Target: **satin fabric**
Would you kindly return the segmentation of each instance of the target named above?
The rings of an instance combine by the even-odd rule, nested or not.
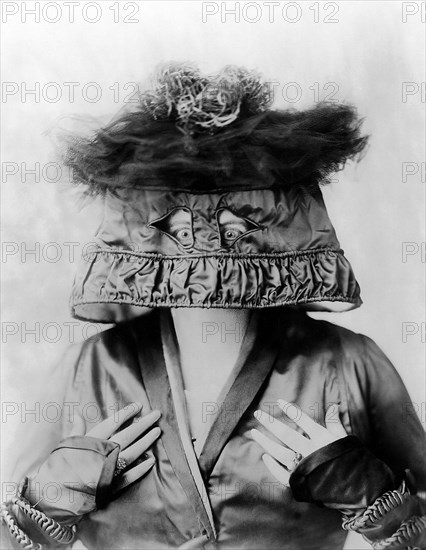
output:
[[[401,485],[402,480],[395,475],[386,463],[376,457],[357,437],[351,435],[335,441],[314,452],[302,460],[298,466],[291,474],[289,482],[294,498],[303,502],[315,502],[320,506],[337,509],[344,515],[345,519],[359,517],[366,511],[367,507],[374,506],[381,520],[371,521],[371,525],[358,528],[357,531],[365,536],[370,541],[382,541],[395,533],[403,522],[422,515],[422,509],[426,510],[425,503],[411,493],[416,488],[410,487],[408,496],[395,507],[390,505],[392,498],[384,499],[382,495],[398,489],[402,493],[406,484]],[[416,546],[423,539],[422,548],[426,542],[426,530],[420,537],[416,536]],[[400,548],[400,544],[391,544],[390,549]],[[405,546],[413,546],[412,536],[409,542]],[[381,499],[382,505],[378,507],[376,499]]]
[[[331,443],[302,460],[298,467],[290,476],[290,485],[294,498],[299,501],[308,502],[313,502],[343,511],[348,515],[359,515],[378,498],[388,491],[396,490],[402,481],[396,479],[391,469],[366,448],[359,439],[353,436],[348,436]]]
[[[22,495],[33,505],[42,503],[44,513],[49,517],[65,525],[73,525],[79,522],[82,516],[102,507],[108,502],[111,485],[119,452],[119,445],[115,442],[87,436],[71,436],[63,439],[29,482],[27,489]],[[55,493],[54,499],[49,493],[53,489]]]
[[[74,283],[71,299],[72,312],[75,317],[102,322],[117,322],[143,314],[153,307],[211,307],[260,308],[299,304],[308,308],[337,311],[351,309],[361,304],[360,290],[351,267],[340,246],[319,190],[313,195],[292,190],[274,189],[199,194],[141,189],[120,191],[114,197],[109,191],[106,196],[104,219],[91,245],[86,247]],[[191,215],[192,245],[185,247],[174,237],[154,224],[180,208]],[[250,229],[227,246],[221,239],[218,215],[224,209],[247,221]]]
[[[275,403],[280,398],[296,403],[316,420],[324,425],[325,411],[331,403],[338,403],[341,419],[348,434],[354,434],[397,474],[408,468],[413,472],[420,491],[426,488],[425,454],[426,447],[423,429],[416,415],[409,411],[410,399],[395,369],[371,339],[326,322],[313,320],[302,312],[287,308],[259,311],[259,321],[253,345],[216,412],[207,411],[210,428],[199,461],[206,494],[210,502],[214,525],[212,524],[184,450],[165,362],[160,327],[161,315],[171,315],[168,310],[154,310],[150,314],[115,327],[84,343],[76,357],[75,349],[71,353],[69,362],[61,362],[61,372],[73,373],[65,397],[66,401],[79,403],[82,414],[86,404],[96,404],[100,414],[93,424],[111,415],[112,411],[134,401],[142,402],[145,412],[154,408],[162,410],[160,439],[148,453],[155,456],[156,464],[145,477],[112,499],[108,506],[83,518],[78,527],[77,535],[88,549],[229,548],[303,550],[337,550],[343,547],[346,534],[341,528],[340,514],[333,510],[295,501],[289,488],[282,486],[269,472],[261,459],[263,451],[249,435],[252,427],[264,430],[252,414],[258,407],[296,428]],[[71,426],[65,423],[61,436],[66,436]]]

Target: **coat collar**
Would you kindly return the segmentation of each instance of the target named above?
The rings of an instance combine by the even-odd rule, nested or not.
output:
[[[236,367],[227,381],[219,397],[219,406],[217,412],[212,421],[202,450],[198,460],[205,480],[208,480],[221,453],[232,433],[259,391],[263,383],[272,369],[279,350],[278,339],[271,323],[265,319],[268,315],[256,313],[252,318],[243,341]]]
[[[282,324],[276,322],[274,310],[264,310],[259,312],[257,321],[254,315],[243,341],[236,367],[221,393],[217,412],[211,423],[204,446],[199,457],[199,465],[205,482],[207,482],[214,467],[226,444],[241,418],[255,397],[274,365],[280,346],[280,330]],[[175,406],[162,345],[161,328],[161,314],[168,320],[168,325],[174,333],[172,318],[169,311],[154,310],[150,315],[144,316],[136,322],[130,324],[137,344],[138,356],[143,382],[152,408],[160,410],[162,414],[159,424],[162,430],[161,440],[174,471],[198,518],[200,525],[200,533],[215,539],[215,531],[191,470],[180,435]],[[170,338],[167,344],[176,343],[175,338]],[[178,356],[177,346],[174,352]]]
[[[160,410],[162,414],[159,423],[162,433],[160,441],[163,445],[172,467],[199,521],[201,535],[207,534],[210,538],[215,538],[214,531],[192,475],[180,436],[176,413],[162,347],[159,309],[149,315],[143,317],[131,326],[137,344],[137,352],[143,381],[151,407]]]

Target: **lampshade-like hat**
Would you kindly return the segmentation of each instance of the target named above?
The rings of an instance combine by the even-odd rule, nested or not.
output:
[[[101,196],[105,206],[104,219],[95,238],[95,245],[81,261],[75,280],[71,299],[72,313],[78,318],[101,322],[117,322],[143,313],[153,307],[260,308],[290,305],[332,311],[351,309],[361,304],[358,284],[341,248],[323,202],[320,186],[349,159],[359,154],[367,141],[359,132],[360,123],[353,108],[346,105],[320,104],[306,111],[271,110],[269,88],[256,74],[241,68],[227,67],[217,74],[207,77],[190,65],[170,65],[160,71],[153,89],[141,95],[137,110],[120,117],[89,139],[74,140],[68,147],[65,163],[72,168],[74,181],[85,186],[87,193]]]

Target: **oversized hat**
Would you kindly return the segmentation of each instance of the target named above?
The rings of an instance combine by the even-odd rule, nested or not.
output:
[[[320,186],[349,159],[356,157],[366,145],[366,138],[360,135],[360,122],[353,107],[325,102],[305,111],[272,110],[270,88],[254,73],[238,67],[226,67],[216,75],[204,76],[194,66],[170,65],[160,71],[153,89],[141,94],[138,109],[121,116],[90,138],[73,140],[68,147],[65,162],[72,170],[74,182],[84,185],[88,194],[101,196],[105,206],[104,218],[89,252],[81,259],[70,300],[74,317],[100,322],[118,322],[141,314],[154,307],[259,308],[282,306],[302,306],[311,310],[344,311],[361,305],[359,286],[341,248],[323,202]]]

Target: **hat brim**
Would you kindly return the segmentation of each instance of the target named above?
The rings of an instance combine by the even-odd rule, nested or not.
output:
[[[285,306],[299,306],[312,311],[347,311],[361,306],[360,290],[350,265],[341,250],[323,249],[313,249],[287,253],[255,254],[244,255],[231,253],[225,254],[200,254],[168,256],[149,253],[138,253],[112,249],[99,248],[86,259],[75,281],[71,298],[72,315],[77,318],[97,322],[114,323],[124,321],[141,315],[156,307],[219,308],[256,309]]]

